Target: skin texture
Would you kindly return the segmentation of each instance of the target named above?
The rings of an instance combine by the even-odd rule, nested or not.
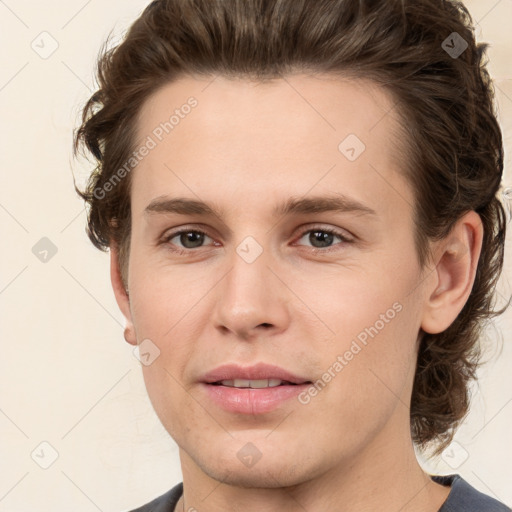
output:
[[[199,102],[132,171],[132,233],[127,281],[129,296],[121,281],[117,247],[111,247],[111,277],[116,299],[127,321],[125,339],[134,345],[148,339],[161,350],[158,358],[142,369],[148,393],[162,423],[179,446],[185,492],[177,510],[220,511],[302,511],[379,510],[384,512],[437,511],[450,490],[432,482],[416,461],[409,429],[409,407],[420,328],[431,333],[444,331],[464,306],[473,283],[482,240],[481,222],[476,212],[468,212],[456,225],[450,235],[433,246],[434,261],[421,270],[413,242],[413,191],[399,171],[406,163],[396,144],[400,133],[393,103],[383,90],[369,82],[300,74],[267,83],[212,77],[185,77],[158,90],[144,105],[137,123],[140,143],[192,95]],[[306,405],[293,398],[269,413],[244,416],[224,411],[209,400],[199,384],[203,374],[227,362],[247,366],[261,361],[282,367],[313,382],[323,376],[365,328],[372,326],[394,306],[401,308]],[[375,216],[346,211],[272,216],[273,208],[288,198],[343,194],[375,210]],[[222,216],[179,215],[174,213],[143,213],[150,202],[163,196],[202,200],[222,210]],[[367,148],[352,162],[337,147],[350,134],[356,134]],[[263,251],[251,264],[244,260],[235,250],[250,235]],[[249,468],[236,455],[249,442],[257,447],[262,457]],[[193,245],[171,232],[182,227],[205,232],[204,242]],[[309,230],[334,229],[353,242],[344,242],[337,236],[322,246]]]

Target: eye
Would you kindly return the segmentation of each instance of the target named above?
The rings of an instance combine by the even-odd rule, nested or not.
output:
[[[316,227],[303,232],[299,240],[300,240],[307,236],[307,240],[311,243],[314,249],[329,249],[334,246],[331,245],[335,238],[338,238],[341,242],[341,244],[346,243],[351,243],[353,240],[349,238],[343,233],[337,230],[324,228],[320,227]]]
[[[189,229],[183,229],[178,231],[171,233],[163,238],[163,243],[168,243],[176,246],[179,248],[175,251],[182,253],[187,251],[185,250],[189,250],[201,247],[205,240],[205,238],[210,238],[207,234],[202,231]],[[176,243],[178,242],[183,245],[181,247]],[[177,239],[177,242],[173,242],[174,239]]]
[[[198,249],[204,246],[205,239],[209,239],[213,241],[204,231],[184,228],[168,234],[161,241],[162,244],[168,244],[172,251],[181,254],[189,253],[195,249]],[[333,229],[319,227],[315,227],[302,232],[299,241],[309,235],[307,239],[311,244],[314,251],[325,249],[324,253],[339,245],[353,243],[352,239],[347,237],[343,232]],[[340,239],[340,243],[332,245],[336,238]]]

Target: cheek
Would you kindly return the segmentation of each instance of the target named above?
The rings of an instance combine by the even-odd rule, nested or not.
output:
[[[412,282],[413,276],[406,280],[407,276],[402,276],[401,280],[386,278],[391,272],[368,272],[361,268],[338,268],[333,271],[322,275],[318,274],[295,281],[294,291],[301,301],[296,303],[302,309],[293,313],[299,323],[306,318],[327,333],[327,327],[332,337],[346,341],[360,336],[364,342],[367,331],[375,332],[390,331],[390,324],[396,324],[402,315],[401,311],[409,289],[408,283]],[[303,305],[306,312],[302,314]]]
[[[321,428],[332,433],[343,432],[345,446],[349,450],[354,449],[373,437],[384,428],[394,414],[404,417],[408,416],[408,406],[415,366],[414,333],[407,315],[414,312],[405,304],[401,303],[402,309],[387,323],[376,322],[373,315],[360,315],[354,322],[358,321],[359,336],[347,337],[340,333],[335,342],[328,348],[324,345],[325,354],[322,358],[324,373],[319,376],[321,382],[316,384],[320,390],[307,406],[312,415],[322,415],[324,424]],[[397,312],[392,307],[389,311]]]
[[[197,322],[193,313],[193,306],[197,300],[187,287],[178,279],[173,279],[162,272],[154,272],[149,265],[135,265],[131,275],[131,312],[140,352],[146,351],[150,353],[150,364],[146,364],[142,357],[142,370],[147,390],[154,407],[159,416],[172,407],[173,401],[168,397],[176,397],[182,392],[183,372],[192,355],[194,347],[190,342],[190,331]]]
[[[190,267],[184,266],[171,266],[160,258],[159,262],[152,261],[151,255],[136,254],[132,257],[130,269],[130,287],[132,299],[131,308],[134,323],[139,337],[153,337],[157,339],[166,339],[174,335],[182,329],[182,324],[187,321],[197,302],[205,295],[209,288],[208,276],[192,271]]]
[[[315,311],[332,332],[329,340],[320,343],[317,338],[317,359],[322,382],[333,382],[334,393],[325,393],[325,399],[333,401],[332,406],[339,408],[338,399],[351,403],[351,407],[365,414],[371,401],[376,411],[382,407],[381,399],[387,394],[391,401],[401,394],[405,385],[412,380],[415,366],[416,343],[420,322],[420,301],[413,291],[417,278],[414,267],[408,270],[404,268],[397,279],[393,273],[364,274],[360,272],[335,280],[326,280],[321,292],[310,297],[311,310]],[[305,282],[301,293],[305,293],[311,287]]]

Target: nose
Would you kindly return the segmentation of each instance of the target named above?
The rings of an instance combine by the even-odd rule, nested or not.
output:
[[[288,310],[291,291],[282,283],[287,279],[278,279],[272,267],[276,267],[266,250],[264,250],[256,259],[246,258],[243,252],[233,252],[230,262],[230,269],[217,288],[217,300],[213,319],[217,328],[223,331],[224,335],[230,333],[240,339],[248,340],[281,332],[286,329],[291,315]]]

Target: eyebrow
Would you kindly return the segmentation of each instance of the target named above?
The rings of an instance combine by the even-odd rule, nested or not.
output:
[[[368,206],[356,200],[341,194],[327,196],[313,196],[300,198],[292,197],[283,203],[275,207],[272,213],[274,217],[287,216],[294,214],[309,214],[330,212],[349,213],[355,213],[361,215],[377,216],[377,212]],[[202,201],[186,198],[172,198],[165,196],[154,198],[144,210],[145,215],[164,213],[171,213],[185,215],[215,216],[221,218],[223,217],[223,211]]]

